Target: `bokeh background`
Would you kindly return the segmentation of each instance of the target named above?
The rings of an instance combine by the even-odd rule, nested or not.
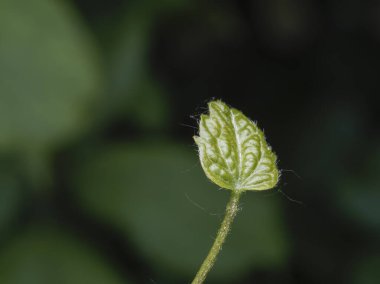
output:
[[[197,119],[212,98],[222,99],[258,122],[278,156],[282,177],[277,189],[260,193],[247,193],[243,198],[242,208],[226,244],[206,283],[337,283],[366,284],[379,283],[380,275],[380,134],[379,130],[380,58],[380,3],[376,1],[256,0],[135,0],[131,1],[81,0],[0,0],[0,284],[163,283],[189,283],[209,248],[222,217],[228,194],[207,180],[200,166],[192,137],[197,131]]]

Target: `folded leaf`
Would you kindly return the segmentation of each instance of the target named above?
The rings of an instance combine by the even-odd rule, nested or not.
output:
[[[263,132],[258,128],[256,124],[239,111],[233,108],[229,108],[226,104],[219,100],[208,103],[210,115],[201,115],[199,126],[199,136],[194,136],[194,139],[199,148],[199,153],[201,164],[208,178],[222,188],[238,191],[253,190],[264,190],[272,188],[277,184],[279,177],[279,172],[276,165],[276,155],[272,152],[271,147],[267,144]]]

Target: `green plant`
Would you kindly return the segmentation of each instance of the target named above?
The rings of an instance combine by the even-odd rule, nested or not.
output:
[[[201,165],[206,175],[212,182],[225,189],[231,190],[231,196],[226,208],[225,216],[220,227],[214,242],[208,254],[196,275],[192,283],[195,284],[203,283],[208,273],[212,267],[221,248],[230,230],[233,221],[239,209],[239,200],[242,193],[248,190],[265,190],[273,188],[277,184],[279,177],[279,172],[276,165],[276,155],[272,152],[271,148],[266,142],[263,132],[258,128],[256,124],[239,111],[229,107],[221,101],[217,100],[209,103],[209,115],[201,115],[199,126],[199,136],[194,136],[194,140],[198,146]]]

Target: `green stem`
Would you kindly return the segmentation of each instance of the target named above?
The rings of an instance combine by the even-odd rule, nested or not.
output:
[[[217,256],[220,251],[225,240],[230,230],[231,225],[238,210],[238,206],[240,195],[242,193],[233,191],[232,192],[230,199],[226,207],[225,215],[218,232],[215,240],[208,254],[197,273],[191,284],[202,284],[205,280],[208,273],[214,264]]]

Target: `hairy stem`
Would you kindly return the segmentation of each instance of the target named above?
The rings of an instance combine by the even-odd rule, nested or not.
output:
[[[232,191],[230,199],[226,207],[225,215],[218,232],[215,240],[208,254],[197,273],[191,284],[200,284],[204,282],[208,273],[214,264],[218,254],[222,248],[222,246],[230,230],[231,225],[238,210],[238,206],[240,195],[242,193],[238,192]]]

